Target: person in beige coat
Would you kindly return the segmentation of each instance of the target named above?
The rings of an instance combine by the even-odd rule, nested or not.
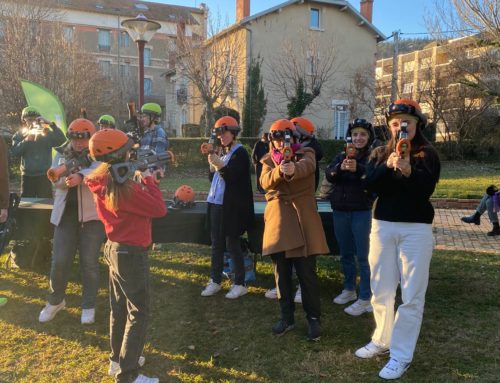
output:
[[[272,328],[273,333],[279,337],[294,328],[294,287],[292,281],[292,269],[294,266],[302,291],[302,300],[308,323],[308,340],[318,341],[321,335],[320,318],[320,304],[315,255],[330,253],[329,251],[315,199],[315,173],[316,163],[314,150],[310,148],[301,148],[300,144],[295,143],[294,134],[295,127],[290,121],[282,119],[273,123],[270,129],[270,152],[260,160],[263,166],[260,181],[263,188],[267,191],[265,196],[267,201],[264,217],[265,223],[262,254],[272,257],[281,314],[281,318]]]

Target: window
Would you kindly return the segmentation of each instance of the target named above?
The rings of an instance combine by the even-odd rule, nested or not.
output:
[[[102,73],[105,77],[110,78],[111,76],[111,61],[107,61],[103,60],[101,61],[99,61],[99,66]]]
[[[108,30],[98,30],[98,46],[100,51],[110,51],[111,45],[111,38],[110,31]]]
[[[121,64],[120,67],[120,77],[123,79],[127,79],[129,76],[130,78],[130,65],[128,64]]]
[[[120,47],[124,47],[125,48],[130,46],[130,37],[128,33],[126,32],[121,32],[119,37]]]
[[[152,93],[152,79],[148,78],[145,78],[144,81],[144,95],[146,96],[150,96]]]
[[[413,83],[405,83],[403,89],[403,93],[407,93],[411,94],[413,91]]]
[[[1,19],[0,22],[0,39],[3,39],[5,35],[5,25],[3,21]]]
[[[311,8],[310,11],[310,28],[315,29],[320,29],[320,10],[316,8]]]
[[[151,49],[149,48],[145,48],[144,51],[144,65],[147,66],[151,66]]]
[[[414,66],[415,62],[413,61],[407,61],[409,62],[404,62],[403,67],[403,71],[405,72],[409,72],[414,71]]]
[[[346,133],[348,128],[349,120],[349,110],[348,105],[349,107],[348,101],[344,100],[332,100],[333,114],[333,134],[335,139],[345,139]]]
[[[316,52],[308,52],[306,71],[307,76],[308,75],[314,75],[318,73],[319,58],[319,54]]]
[[[63,29],[63,35],[65,39],[69,42],[71,42],[73,41],[74,33],[74,28],[70,26],[65,26]]]

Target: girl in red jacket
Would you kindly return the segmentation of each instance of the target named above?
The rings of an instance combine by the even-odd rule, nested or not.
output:
[[[104,163],[86,179],[86,183],[95,196],[98,215],[104,224],[108,239],[104,251],[105,258],[109,266],[109,283],[111,312],[110,325],[111,351],[109,373],[115,376],[116,382],[153,383],[159,382],[157,378],[149,378],[138,373],[138,368],[144,364],[144,359],[141,355],[144,347],[149,311],[149,275],[148,248],[152,242],[151,233],[152,218],[165,216],[166,209],[161,192],[155,182],[155,177],[148,171],[142,173],[141,184],[128,179],[122,183],[117,182],[110,171],[111,165],[128,160],[133,142],[122,130],[105,129],[98,132],[91,138],[89,146],[91,156],[96,160]]]

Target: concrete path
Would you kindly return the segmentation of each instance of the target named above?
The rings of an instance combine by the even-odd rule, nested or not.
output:
[[[471,215],[475,210],[451,209],[435,209],[435,217],[433,225],[433,231],[436,244],[435,248],[443,250],[456,250],[473,251],[500,254],[500,236],[489,237],[485,234],[493,228],[488,218],[486,213],[481,216],[481,225],[467,224],[461,221],[460,217]]]

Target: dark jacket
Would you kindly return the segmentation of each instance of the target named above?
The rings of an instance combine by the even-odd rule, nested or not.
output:
[[[434,210],[430,201],[431,196],[439,179],[440,169],[440,162],[437,153],[432,146],[427,145],[412,153],[410,161],[412,172],[408,178],[402,176],[392,169],[387,168],[386,161],[379,159],[384,158],[385,147],[380,147],[375,149],[366,167],[366,184],[369,190],[377,194],[373,215],[375,219],[393,222],[406,222],[431,224],[434,217]]]
[[[312,148],[315,152],[316,165],[315,174],[315,190],[317,190],[319,183],[319,174],[320,168],[319,163],[323,157],[323,151],[321,146],[319,142],[315,137],[312,137],[306,141],[305,142],[304,140],[303,147],[307,147]]]
[[[22,175],[29,176],[36,176],[45,175],[52,162],[52,149],[64,143],[66,138],[62,130],[54,123],[50,123],[50,130],[46,135],[40,136],[34,141],[26,141],[24,136],[20,131],[13,136],[12,141],[11,155],[15,157],[21,157],[21,162],[20,169]]]
[[[0,209],[7,209],[9,206],[9,183],[8,160],[8,151],[7,146],[3,138],[0,137]]]
[[[252,227],[254,222],[254,213],[253,194],[250,175],[250,158],[245,148],[242,146],[233,153],[226,166],[219,170],[219,174],[225,182],[225,187],[223,203],[223,221],[225,234],[231,236],[239,236]],[[214,173],[210,173],[209,178],[212,181]],[[207,204],[209,209],[208,214],[210,214],[210,208],[211,204]]]
[[[356,172],[345,171],[341,170],[341,164],[345,158],[345,152],[338,154],[325,170],[326,179],[333,184],[333,189],[330,198],[332,209],[343,211],[350,211],[371,210],[373,203],[373,198],[371,194],[367,192],[364,180],[365,176],[365,168],[370,153],[369,149],[358,152],[356,159]]]

